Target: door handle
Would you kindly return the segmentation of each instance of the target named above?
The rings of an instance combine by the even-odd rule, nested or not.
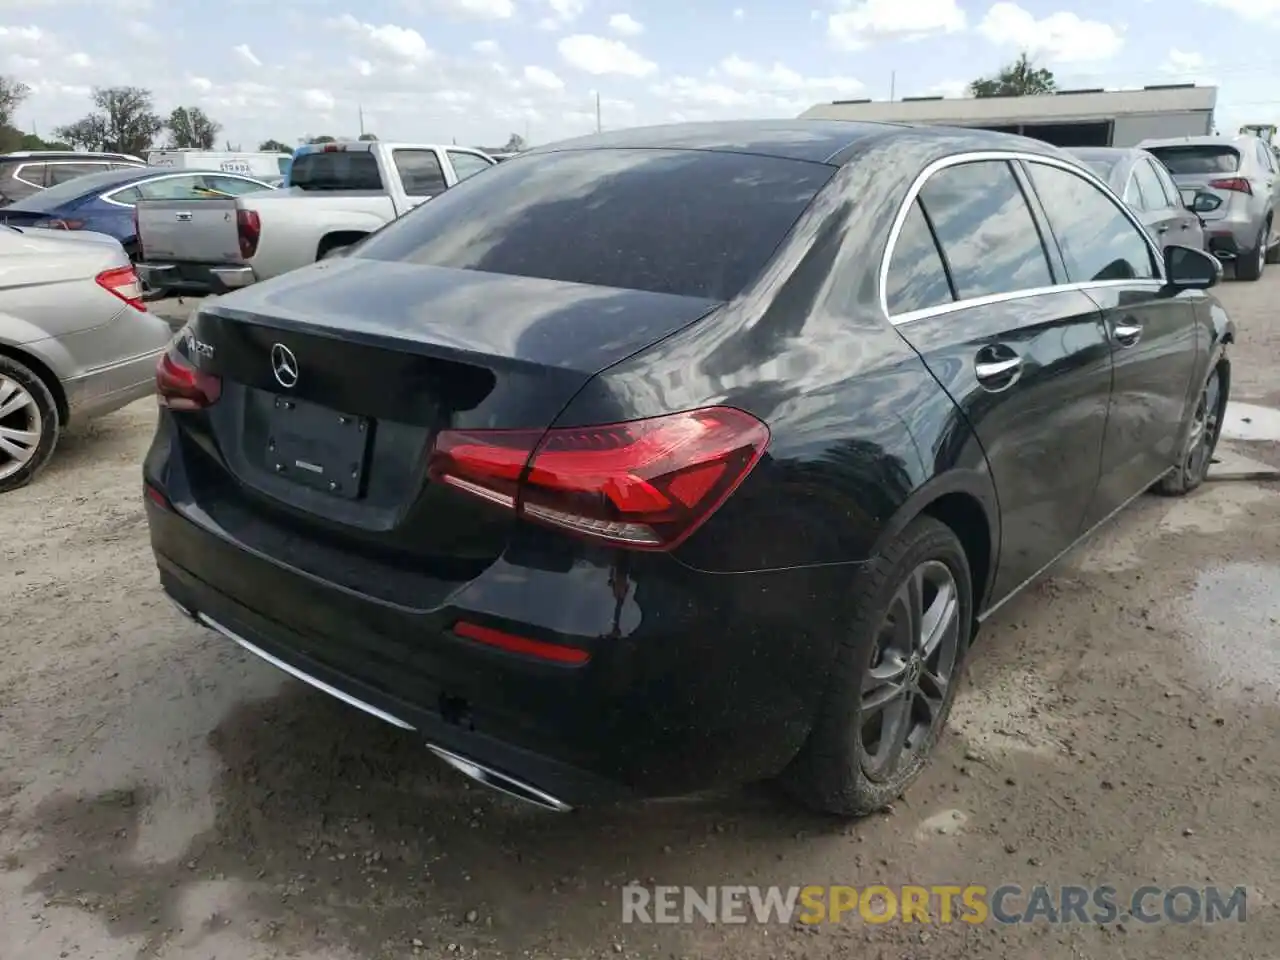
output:
[[[1022,364],[1022,358],[1014,357],[1009,359],[984,362],[979,360],[975,364],[975,373],[979,381],[986,382],[999,380],[1018,370]]]
[[[1162,224],[1156,228],[1156,232],[1161,235],[1165,234],[1168,230],[1168,225]]]
[[[1138,342],[1144,329],[1140,325],[1124,323],[1114,325],[1113,332],[1116,339],[1122,346],[1131,346]]]

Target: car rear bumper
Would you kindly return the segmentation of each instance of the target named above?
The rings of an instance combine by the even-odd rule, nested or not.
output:
[[[129,404],[154,394],[156,363],[164,351],[162,347],[95,369],[68,381],[64,385],[72,422],[108,414]],[[168,325],[159,318],[147,313],[147,320],[155,327],[157,337],[167,344]]]
[[[620,557],[611,551],[556,571],[502,560],[428,609],[410,610],[335,587],[240,546],[184,495],[179,471],[169,472],[175,505],[146,500],[151,536],[163,589],[186,612],[256,655],[360,709],[417,732],[427,744],[525,782],[568,805],[641,796],[674,795],[761,779],[781,772],[807,738],[837,646],[853,567],[828,567],[733,575],[697,574],[666,556]],[[468,641],[452,632],[459,620],[590,652],[590,660],[578,666],[553,663]],[[146,481],[159,488],[160,473],[150,457]]]
[[[244,265],[229,265],[223,266],[186,262],[170,262],[156,261],[139,263],[135,266],[139,276],[150,289],[166,291],[205,292],[217,295],[224,294],[243,288],[258,281],[251,267]]]

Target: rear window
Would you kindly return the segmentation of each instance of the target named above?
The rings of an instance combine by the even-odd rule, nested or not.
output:
[[[1185,146],[1147,147],[1147,151],[1155,156],[1175,175],[1213,174],[1237,172],[1239,168],[1240,156],[1236,150],[1230,147],[1211,145],[1189,145]]]
[[[313,191],[366,190],[381,190],[383,186],[376,159],[371,151],[367,150],[304,153],[294,157],[289,170],[290,186]]]
[[[636,149],[565,151],[519,157],[463,182],[377,232],[359,248],[359,257],[723,300],[733,298],[762,269],[793,224],[836,170],[831,165],[727,152]]]

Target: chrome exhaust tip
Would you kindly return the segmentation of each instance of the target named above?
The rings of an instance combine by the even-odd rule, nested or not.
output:
[[[428,749],[451,767],[473,780],[498,792],[541,808],[561,813],[572,811],[570,805],[527,783],[433,744],[427,744]]]

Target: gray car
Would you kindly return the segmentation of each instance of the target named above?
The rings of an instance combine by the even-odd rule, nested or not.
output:
[[[1150,152],[1137,148],[1072,148],[1068,151],[1084,163],[1135,211],[1150,234],[1162,246],[1173,244],[1205,249],[1205,236],[1200,218],[1186,203],[1168,170]]]
[[[155,364],[173,336],[169,323],[146,310],[135,272],[120,242],[103,234],[0,227],[0,494],[29,482],[49,460],[62,430],[70,423],[112,411],[154,392]]]
[[[1156,156],[1169,170],[1188,203],[1200,192],[1194,208],[1205,223],[1209,250],[1225,263],[1234,264],[1237,280],[1258,280],[1266,264],[1280,262],[1280,244],[1275,215],[1280,195],[1280,172],[1275,155],[1261,139],[1250,135],[1234,136],[1209,136],[1147,140],[1138,145]]]

